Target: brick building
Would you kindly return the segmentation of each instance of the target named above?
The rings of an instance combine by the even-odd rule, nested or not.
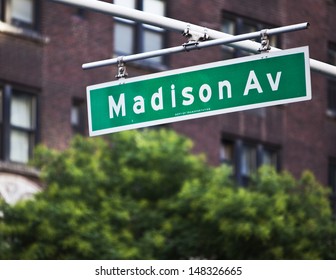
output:
[[[31,189],[35,189],[39,172],[24,165],[29,159],[36,144],[43,143],[53,148],[64,149],[75,133],[87,134],[87,123],[85,93],[86,86],[113,80],[117,70],[115,66],[83,71],[81,67],[82,63],[167,47],[180,45],[186,41],[180,34],[166,31],[156,27],[42,0],[0,0],[0,130],[0,190],[3,196],[17,188],[18,177],[23,176],[32,183]],[[236,180],[242,184],[246,183],[251,173],[264,163],[272,164],[279,169],[287,169],[297,176],[305,169],[311,169],[323,184],[329,184],[336,193],[336,79],[312,72],[312,101],[245,111],[169,124],[172,128],[192,138],[195,143],[195,152],[205,152],[210,163],[216,165],[224,163],[234,166]],[[284,34],[271,39],[272,45],[284,49],[309,45],[311,58],[336,65],[336,34],[333,29],[336,24],[336,3],[331,0],[297,0],[248,1],[210,0],[206,1],[186,0],[171,1],[157,0],[115,0],[110,2],[162,15],[233,34],[243,33],[308,21],[311,25],[309,30]],[[237,57],[249,54],[242,51],[223,46],[191,52],[150,59],[127,64],[130,76],[134,76]]]

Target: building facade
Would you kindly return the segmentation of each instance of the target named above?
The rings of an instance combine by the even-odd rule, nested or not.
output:
[[[3,194],[14,189],[18,176],[28,178],[34,185],[38,179],[38,172],[26,166],[37,143],[43,143],[50,147],[60,149],[66,148],[75,133],[87,135],[86,86],[114,80],[117,70],[114,66],[83,71],[80,67],[83,63],[184,44],[187,40],[180,34],[166,31],[160,28],[124,19],[44,0],[0,0],[0,176],[7,176],[0,187]],[[251,110],[173,123],[168,126],[193,139],[195,152],[206,153],[210,165],[231,164],[234,170],[236,181],[245,185],[251,173],[263,164],[271,164],[279,170],[288,170],[297,176],[305,169],[312,170],[320,182],[331,187],[335,196],[336,190],[336,79],[317,73],[311,72],[313,100],[298,103]],[[271,45],[284,49],[309,45],[311,58],[336,65],[336,34],[333,29],[336,24],[336,2],[331,0],[291,0],[249,1],[210,0],[206,1],[186,0],[171,1],[157,0],[114,0],[109,2],[177,19],[232,34],[238,34],[297,23],[310,22],[309,30],[284,34],[271,38]],[[225,46],[216,47],[162,57],[126,64],[130,77],[249,55],[244,51]]]

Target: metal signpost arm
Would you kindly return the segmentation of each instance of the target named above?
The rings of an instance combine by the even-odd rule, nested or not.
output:
[[[277,28],[269,29],[233,36],[229,38],[224,38],[207,41],[200,41],[183,44],[184,45],[180,46],[163,49],[142,53],[125,56],[122,57],[123,63],[127,62],[140,60],[153,57],[166,55],[176,53],[209,47],[217,45],[226,44],[255,38],[263,36],[265,34],[272,35],[300,30],[308,28],[309,24],[307,23],[301,23]],[[110,65],[119,64],[120,60],[120,57],[116,58],[109,59],[93,62],[83,64],[82,69],[90,69]]]
[[[187,27],[194,32],[201,34],[204,34],[204,30],[206,29],[208,35],[210,39],[229,38],[234,36],[232,35],[211,29],[209,29],[182,21],[152,14],[137,10],[101,1],[93,0],[49,0],[51,1],[75,6],[92,10],[98,12],[128,19],[160,27],[169,30],[177,31],[181,33],[184,32]],[[336,66],[331,65],[314,59],[310,59],[310,68],[315,71],[329,76],[336,77]],[[229,44],[233,47],[255,53],[259,50],[260,44],[252,41],[240,41]],[[277,51],[282,49],[280,49],[273,47],[271,51]]]

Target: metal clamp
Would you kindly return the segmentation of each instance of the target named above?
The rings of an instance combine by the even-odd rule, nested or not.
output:
[[[189,23],[186,28],[182,33],[182,35],[188,39],[188,43],[194,42],[193,43],[197,42],[204,41],[208,40],[210,37],[207,32],[207,30],[205,27],[203,33],[194,31],[191,30],[190,25]]]
[[[199,42],[208,40],[210,37],[207,32],[207,30],[205,27],[203,33],[192,31],[190,27],[190,24],[188,24],[186,28],[182,33],[182,35],[188,39],[188,42],[187,42],[182,45],[187,52],[191,50],[198,49],[199,49],[198,46]]]
[[[124,57],[122,56],[117,58],[118,62],[118,71],[116,76],[115,76],[117,79],[126,78],[128,75],[124,60],[123,61]]]
[[[267,33],[268,31],[268,29],[263,29],[265,30],[261,30],[260,34],[261,38],[261,47],[257,50],[262,53],[263,52],[267,52],[271,49],[270,44],[269,37]]]
[[[201,49],[198,46],[199,42],[195,41],[189,41],[189,42],[182,44],[182,45],[184,49],[184,51],[189,52],[190,50],[199,49]]]

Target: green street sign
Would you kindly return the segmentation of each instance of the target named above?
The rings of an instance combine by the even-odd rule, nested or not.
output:
[[[191,119],[244,110],[302,101],[311,99],[311,88],[308,46],[293,49],[256,55],[235,59],[206,64],[116,81],[95,85],[87,87],[87,98],[90,136],[100,135],[120,131]]]

